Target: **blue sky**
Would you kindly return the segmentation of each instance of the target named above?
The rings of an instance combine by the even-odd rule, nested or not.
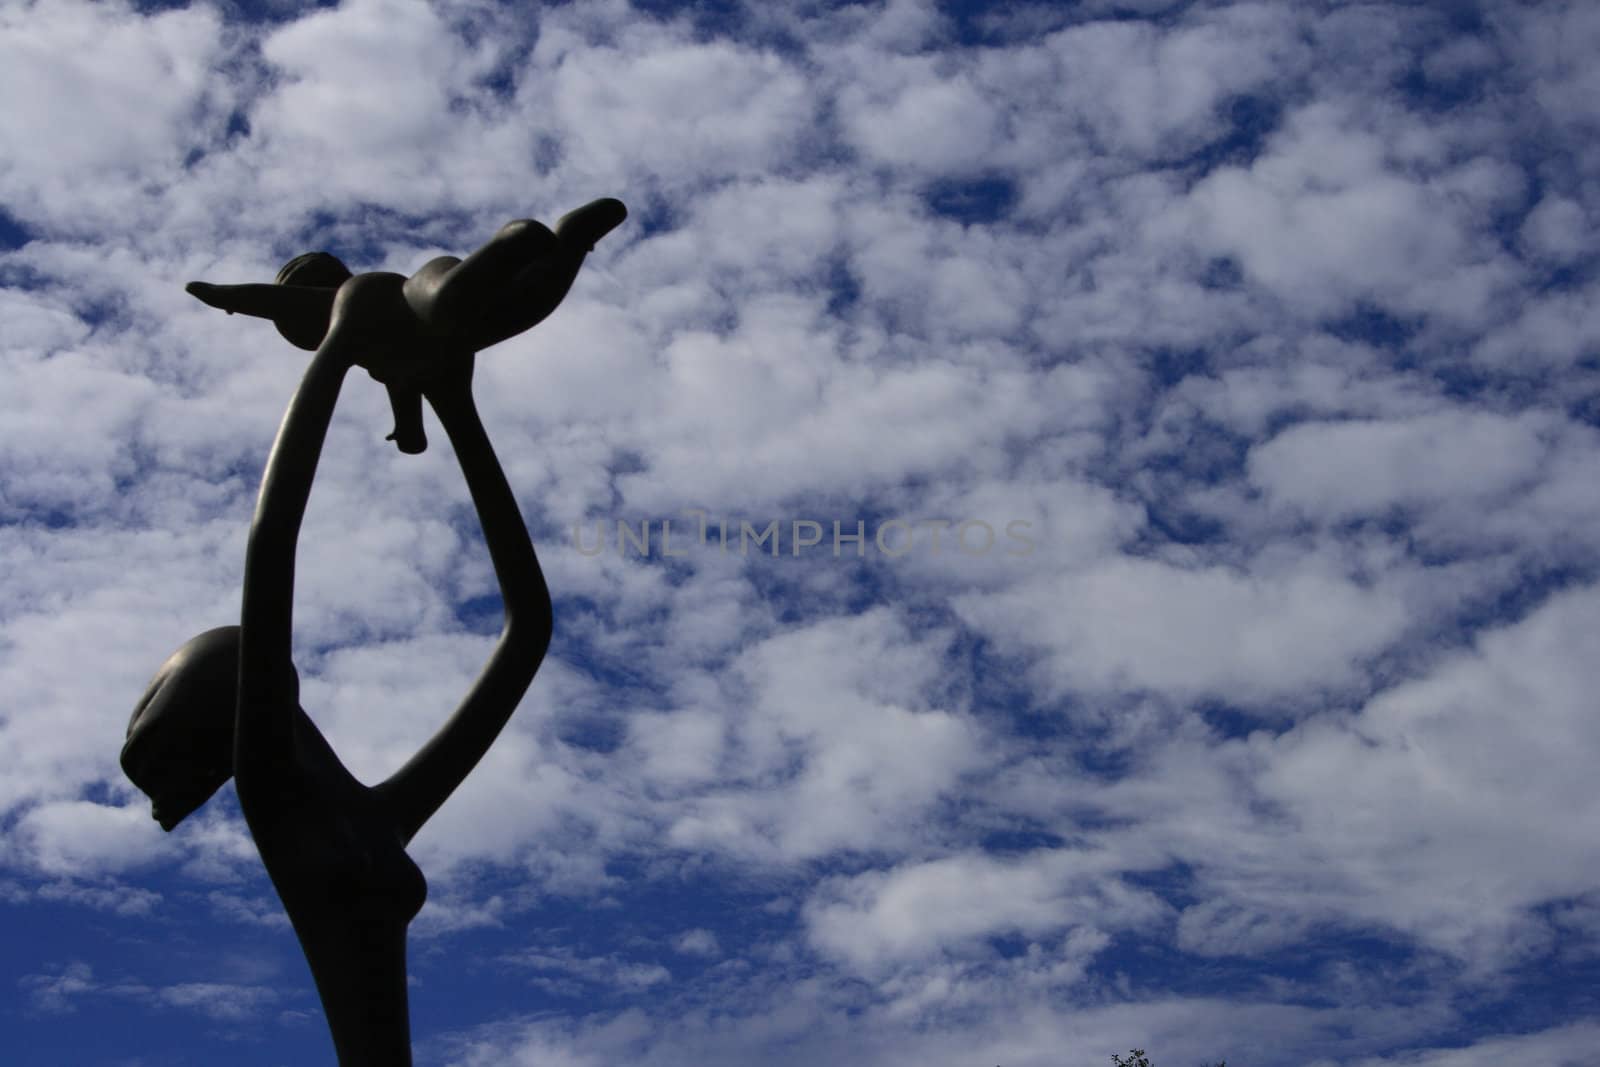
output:
[[[411,846],[431,889],[411,936],[412,1025],[419,1064],[1080,1066],[1141,1046],[1159,1066],[1445,1067],[1592,1062],[1600,920],[1600,584],[1599,313],[1600,9],[1580,3],[1191,3],[736,5],[379,0],[253,4],[0,3],[0,652],[0,1017],[9,1064],[125,1067],[332,1062],[315,990],[227,789],[169,836],[115,764],[129,710],[157,665],[193,634],[237,619],[242,546],[262,462],[305,359],[263,323],[217,315],[182,292],[187,280],[265,281],[298,252],[327,248],[359,270],[402,270],[477,246],[502,223],[617,195],[631,207],[550,321],[479,357],[476,392],[557,596],[554,650],[495,750]],[[357,375],[345,388],[303,532],[295,624],[304,703],[356,774],[372,781],[410,756],[478,671],[499,623],[492,573],[443,434],[420,458],[395,453],[384,394]],[[617,523],[652,534],[650,553],[618,546]],[[741,523],[782,541],[739,550]]]

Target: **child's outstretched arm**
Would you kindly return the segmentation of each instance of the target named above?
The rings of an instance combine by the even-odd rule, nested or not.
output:
[[[274,321],[284,336],[303,349],[315,350],[326,332],[337,290],[332,288],[262,283],[219,285],[195,281],[186,285],[186,291],[208,305],[232,314],[237,312]]]

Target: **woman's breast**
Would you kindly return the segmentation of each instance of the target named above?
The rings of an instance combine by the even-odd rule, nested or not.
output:
[[[373,801],[368,790],[355,783],[343,788],[302,780],[302,788],[269,819],[270,831],[257,833],[257,846],[287,909],[307,917],[317,914],[334,921],[380,918],[408,924],[425,903],[427,888],[424,876],[406,852],[396,829]]]
[[[333,818],[325,859],[328,869],[328,893],[362,909],[376,910],[408,922],[417,914],[426,899],[427,887],[423,874],[406,852],[395,830],[380,819],[357,812],[347,812]]]
[[[341,886],[333,890],[351,901],[412,921],[427,899],[427,880],[422,875],[422,869],[411,860],[394,831],[373,825],[366,827],[355,826],[341,836],[347,841],[345,860],[334,865],[341,876]]]

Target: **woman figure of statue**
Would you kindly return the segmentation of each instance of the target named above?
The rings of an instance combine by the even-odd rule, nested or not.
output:
[[[189,641],[161,667],[133,713],[121,759],[125,772],[152,800],[153,816],[169,831],[233,776],[247,824],[309,962],[342,1067],[407,1067],[411,1062],[405,955],[407,926],[425,900],[426,882],[404,848],[483,756],[523,696],[546,652],[552,633],[551,599],[527,531],[470,394],[475,351],[536,325],[561,302],[591,246],[626,217],[622,203],[607,198],[572,212],[551,231],[535,221],[512,221],[468,259],[436,258],[410,278],[388,273],[351,274],[334,257],[318,252],[293,260],[274,285],[189,285],[189,291],[212,306],[271,319],[292,343],[316,351],[278,432],[265,470],[247,548],[241,625],[211,630]],[[298,534],[329,422],[345,375],[358,364],[390,389],[402,451],[422,451],[420,400],[426,398],[451,440],[482,526],[504,602],[504,630],[487,664],[455,712],[413,758],[386,780],[370,787],[353,778],[299,704],[299,680],[291,660],[293,578]]]

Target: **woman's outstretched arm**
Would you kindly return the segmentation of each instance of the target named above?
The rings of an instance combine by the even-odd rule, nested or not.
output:
[[[291,656],[294,574],[298,535],[328,427],[344,378],[352,364],[344,332],[336,324],[316,353],[288,407],[265,468],[247,547],[244,571],[240,644],[240,669],[234,745],[234,766],[238,792],[248,817],[252,789],[274,779],[273,770],[287,766],[292,753],[293,723],[298,703],[298,682]]]
[[[404,841],[408,842],[480,761],[516,708],[544,657],[552,635],[553,618],[550,594],[516,502],[480,420],[470,392],[470,355],[465,372],[423,388],[453,444],[481,524],[504,601],[505,624],[500,640],[480,676],[447,722],[405,766],[376,788],[392,812]]]

